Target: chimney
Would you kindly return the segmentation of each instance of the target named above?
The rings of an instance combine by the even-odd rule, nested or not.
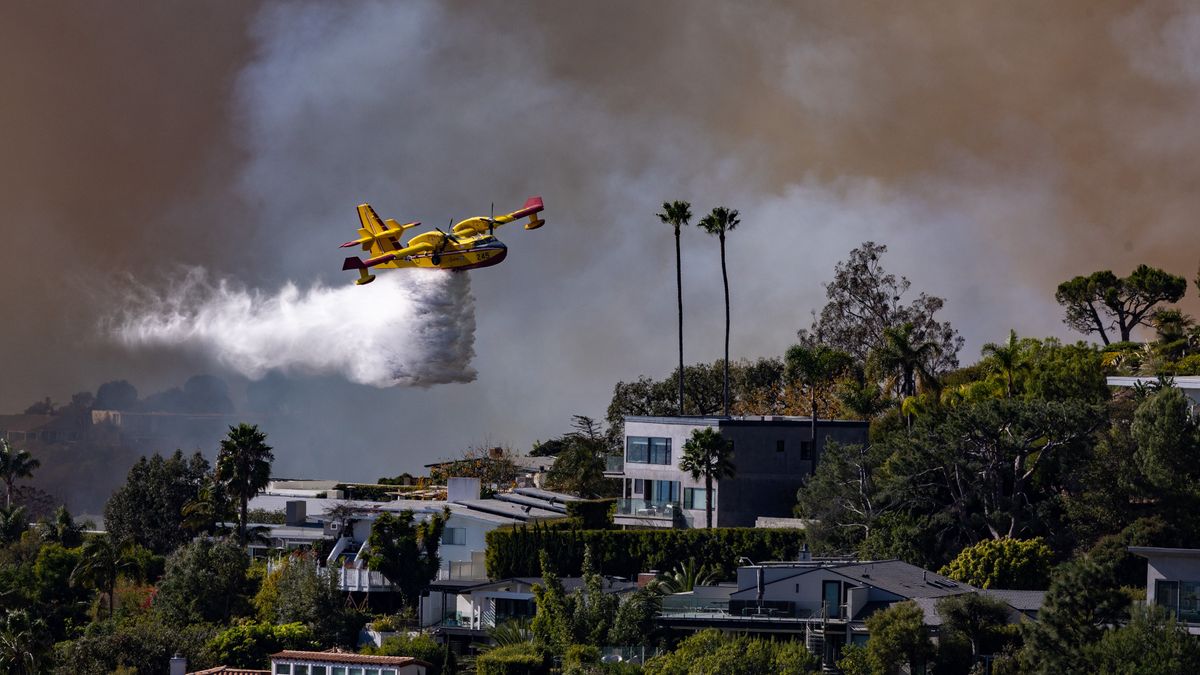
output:
[[[479,500],[481,492],[481,482],[479,478],[450,477],[447,481],[447,501],[453,503],[471,500]]]
[[[306,522],[306,502],[302,500],[294,500],[292,501],[287,501],[285,505],[285,524],[288,526],[303,526]]]
[[[169,671],[170,675],[186,675],[187,669],[187,659],[177,652],[169,661]]]

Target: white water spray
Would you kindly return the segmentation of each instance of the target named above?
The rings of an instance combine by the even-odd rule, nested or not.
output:
[[[467,274],[436,271],[396,271],[379,275],[374,283],[363,286],[326,287],[318,284],[304,290],[289,282],[274,294],[243,288],[225,280],[213,283],[203,269],[193,268],[164,293],[143,287],[131,292],[125,309],[111,322],[110,331],[128,347],[161,346],[191,348],[254,380],[273,370],[299,374],[338,374],[353,382],[381,387],[420,386],[472,381],[476,374],[469,364],[474,354],[474,305]]]

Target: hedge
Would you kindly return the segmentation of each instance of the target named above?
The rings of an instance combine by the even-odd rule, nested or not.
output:
[[[555,572],[562,576],[579,576],[585,546],[590,546],[593,558],[601,573],[606,575],[633,578],[640,572],[655,570],[666,571],[691,558],[717,572],[721,578],[732,578],[739,556],[758,562],[772,560],[795,560],[805,539],[804,530],[755,528],[610,530],[565,529],[555,525],[536,524],[498,529],[487,533],[486,568],[490,579],[540,576],[539,551],[545,551]]]
[[[565,502],[566,514],[581,529],[607,529],[612,527],[618,501],[614,498],[606,499],[582,500]]]
[[[515,644],[496,648],[479,655],[475,661],[477,675],[544,675],[549,672],[549,666],[546,657],[542,654],[531,644]]]

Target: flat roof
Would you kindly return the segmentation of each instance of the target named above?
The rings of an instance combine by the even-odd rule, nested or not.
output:
[[[1109,386],[1118,386],[1131,387],[1138,383],[1145,384],[1150,384],[1158,382],[1158,378],[1154,376],[1114,376],[1105,378]],[[1169,379],[1174,382],[1175,386],[1181,389],[1200,389],[1200,376],[1169,376]]]
[[[1131,553],[1145,557],[1193,557],[1200,558],[1200,549],[1164,547],[1137,546],[1130,546],[1126,549]]]
[[[812,417],[788,416],[737,416],[731,417],[707,416],[624,416],[624,422],[629,422],[699,426],[737,427],[742,426],[811,426]],[[863,420],[850,420],[818,418],[817,425],[823,427],[867,427],[869,423]]]

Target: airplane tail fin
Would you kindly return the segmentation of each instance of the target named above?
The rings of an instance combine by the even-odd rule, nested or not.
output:
[[[360,245],[362,250],[370,253],[373,258],[399,249],[403,247],[400,237],[404,231],[421,223],[417,222],[401,224],[393,219],[382,220],[370,205],[364,203],[357,207],[361,225],[358,230],[359,238],[342,244],[343,249]]]
[[[537,214],[544,210],[544,204],[541,196],[533,196],[526,201],[522,209],[512,214],[514,219],[525,217],[529,217],[529,221],[523,229],[530,230],[536,229],[545,224],[544,219],[538,219]]]

